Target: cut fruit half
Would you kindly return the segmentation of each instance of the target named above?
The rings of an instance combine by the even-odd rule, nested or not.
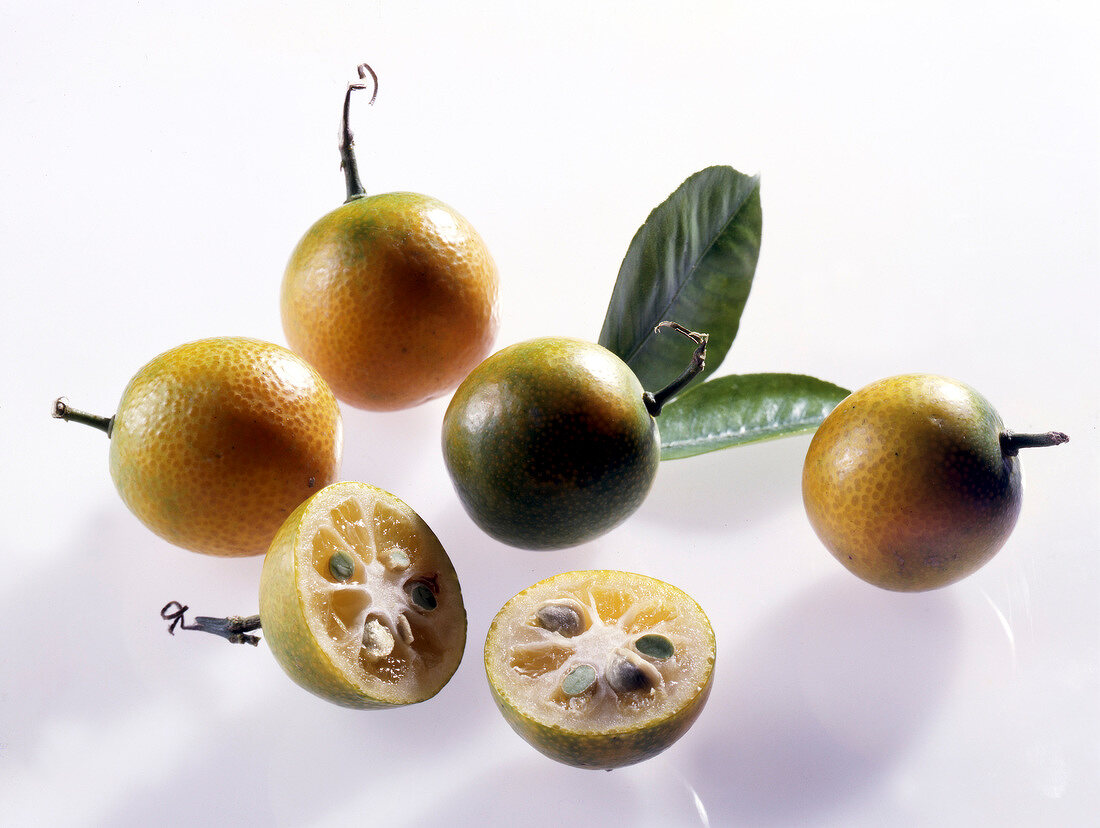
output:
[[[299,506],[279,530],[263,563],[259,605],[264,637],[281,666],[299,685],[334,703],[355,708],[386,707],[421,702],[435,695],[450,679],[462,659],[466,634],[466,616],[458,580],[450,559],[431,529],[408,505],[390,493],[362,482],[340,482],[326,487]]]
[[[492,621],[485,643],[485,665],[494,700],[511,727],[539,751],[561,762],[579,767],[608,769],[635,763],[656,755],[682,736],[700,713],[710,690],[715,658],[715,634],[704,612],[690,596],[670,584],[642,575],[608,570],[566,572],[537,583],[510,599]]]

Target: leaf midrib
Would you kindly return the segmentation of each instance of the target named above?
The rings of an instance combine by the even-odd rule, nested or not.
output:
[[[667,442],[662,441],[662,449],[668,448],[691,447],[716,441],[726,435],[747,435],[751,437],[773,433],[795,433],[800,430],[815,428],[819,425],[820,417],[810,417],[792,421],[786,421],[782,424],[775,424],[768,426],[709,432],[703,436]]]
[[[741,201],[731,215],[726,220],[688,270],[688,277],[682,280],[674,295],[662,309],[657,322],[665,320],[672,306],[676,304],[683,290],[688,286],[701,263],[707,256],[726,230],[743,209],[752,194],[759,187],[759,176],[753,176],[754,186],[749,192],[747,197]],[[631,351],[624,361],[629,365],[634,358],[647,343],[657,334],[651,329],[638,343]]]

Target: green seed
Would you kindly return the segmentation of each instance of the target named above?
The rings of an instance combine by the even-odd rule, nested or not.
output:
[[[341,550],[330,557],[329,562],[329,572],[336,581],[347,582],[353,575],[356,568],[351,556]]]
[[[665,660],[671,657],[675,652],[673,644],[667,637],[657,634],[648,634],[642,636],[635,641],[635,647],[641,654],[657,660]]]
[[[412,585],[409,589],[409,595],[412,603],[422,610],[429,611],[436,609],[437,605],[437,600],[431,589],[425,583],[417,582]]]
[[[591,665],[581,664],[571,670],[562,680],[561,689],[567,696],[577,696],[588,690],[596,682],[596,671]]]

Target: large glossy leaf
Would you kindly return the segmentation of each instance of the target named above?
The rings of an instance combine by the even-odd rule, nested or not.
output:
[[[648,391],[656,391],[678,377],[690,362],[694,343],[669,331],[654,333],[656,324],[667,319],[710,336],[705,374],[712,372],[724,359],[736,335],[744,305],[748,297],[758,257],[761,234],[761,211],[758,176],[747,176],[725,165],[706,168],[688,178],[666,201],[654,209],[631,242],[620,269],[599,339],[600,344],[617,354],[632,368]]]
[[[688,389],[665,406],[658,417],[662,460],[681,458],[738,445],[813,431],[823,420],[850,392],[836,385],[805,375],[773,373],[722,376]]]

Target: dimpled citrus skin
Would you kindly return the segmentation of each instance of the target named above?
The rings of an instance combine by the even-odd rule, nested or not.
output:
[[[281,311],[287,342],[326,378],[337,397],[350,405],[371,410],[395,410],[417,405],[452,390],[491,349],[497,330],[498,273],[488,249],[470,223],[446,204],[416,193],[393,193],[353,199],[320,219],[303,237],[292,254],[282,282]]]
[[[342,446],[342,427],[338,403],[320,376],[294,353],[274,344],[243,338],[213,338],[186,344],[158,356],[140,370],[125,389],[111,428],[110,473],[125,503],[146,526],[173,544],[210,555],[239,556],[263,554],[286,517],[306,498],[337,478]]]
[[[443,426],[444,459],[460,500],[474,521],[490,535],[510,545],[531,549],[551,549],[572,546],[597,537],[622,522],[641,505],[653,482],[661,455],[657,424],[643,404],[643,390],[636,376],[616,355],[596,344],[574,339],[548,337],[515,344],[499,351],[481,363],[459,387],[446,411]]]
[[[938,588],[960,580],[989,561],[1009,537],[1020,511],[1021,476],[1018,457],[1005,455],[999,442],[1005,426],[989,402],[973,389],[957,381],[933,375],[913,374],[882,379],[848,396],[821,424],[810,444],[803,471],[803,499],[812,526],[831,553],[852,572],[871,583],[890,590],[915,591]]]
[[[692,704],[681,713],[659,724],[645,728],[627,729],[620,732],[598,735],[574,731],[555,725],[549,725],[533,720],[520,710],[495,687],[491,686],[492,697],[499,711],[513,730],[542,754],[562,763],[580,768],[608,770],[641,762],[656,756],[682,737],[692,726],[702,711],[710,694],[711,686],[709,681],[694,699]]]

